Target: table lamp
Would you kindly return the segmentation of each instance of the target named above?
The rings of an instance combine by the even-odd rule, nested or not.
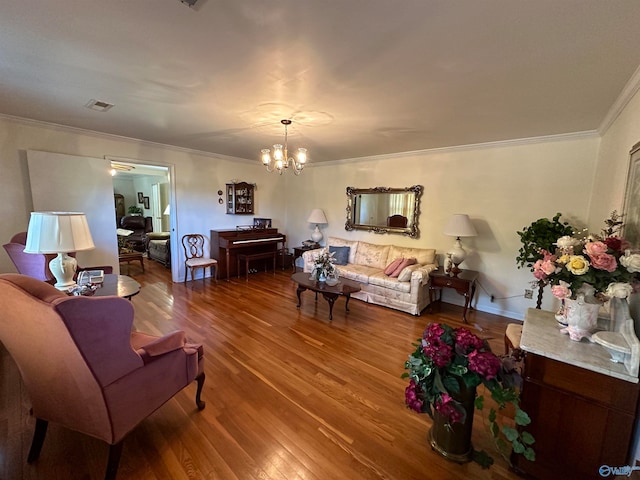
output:
[[[467,214],[454,214],[446,225],[443,233],[448,236],[456,237],[453,249],[450,250],[453,266],[451,272],[455,275],[461,271],[459,267],[466,257],[466,252],[462,247],[460,237],[470,237],[477,236],[477,232]]]
[[[311,235],[312,240],[318,243],[323,239],[323,235],[319,228],[318,224],[326,224],[328,223],[325,215],[322,209],[313,209],[307,220],[308,223],[316,224],[314,230]]]
[[[95,248],[85,214],[76,212],[32,212],[28,228],[24,252],[34,254],[58,254],[55,258],[50,261],[49,266],[51,272],[56,279],[55,287],[61,290],[66,290],[76,285],[74,278],[77,267],[77,262],[75,258],[68,255],[68,253],[91,249]]]

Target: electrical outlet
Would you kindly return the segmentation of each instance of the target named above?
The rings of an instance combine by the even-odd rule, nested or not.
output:
[[[532,299],[533,295],[533,290],[527,289],[525,289],[524,296],[525,299]]]

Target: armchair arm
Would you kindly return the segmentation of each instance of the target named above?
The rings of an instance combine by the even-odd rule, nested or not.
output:
[[[187,345],[185,331],[174,331],[162,337],[155,337],[135,332],[132,335],[132,345],[143,360],[145,365],[154,360],[154,358],[179,349],[184,349]]]

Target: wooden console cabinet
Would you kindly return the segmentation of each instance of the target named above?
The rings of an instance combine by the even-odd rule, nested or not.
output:
[[[521,398],[521,408],[530,415],[532,422],[526,429],[535,437],[536,462],[529,462],[520,456],[513,456],[515,469],[529,478],[548,479],[603,479],[598,470],[604,465],[619,467],[632,464],[631,449],[640,389],[637,378],[629,376],[623,365],[612,363],[608,353],[599,345],[586,342],[576,342],[560,332],[553,314],[541,310],[529,309],[524,323],[521,348],[526,351],[523,388]]]

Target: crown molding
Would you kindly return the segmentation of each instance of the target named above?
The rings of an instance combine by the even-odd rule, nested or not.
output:
[[[323,162],[315,166],[333,165],[347,163],[363,162],[404,158],[411,156],[429,155],[439,153],[451,153],[474,150],[538,144],[571,140],[589,138],[599,138],[601,134],[596,130],[534,137],[479,143],[419,150],[386,154],[363,157],[350,158]]]
[[[21,117],[4,114],[0,113],[0,118],[29,126],[53,129],[59,131],[84,135],[110,140],[114,140],[129,143],[141,144],[149,147],[167,149],[177,152],[184,153],[191,155],[198,155],[206,157],[220,159],[233,162],[256,163],[254,160],[197,150],[166,144],[128,137],[69,126]]]
[[[640,65],[635,71],[608,112],[598,129],[598,132],[601,136],[605,134],[615,121],[640,88]]]

